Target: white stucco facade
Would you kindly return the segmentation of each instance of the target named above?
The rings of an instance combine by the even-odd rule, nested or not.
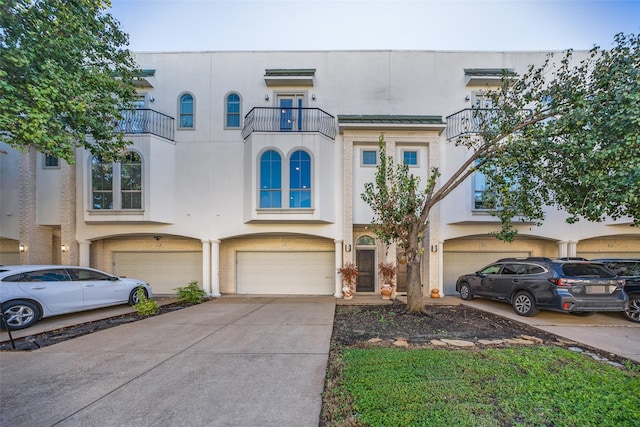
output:
[[[439,167],[444,181],[470,154],[445,139],[446,117],[470,106],[495,78],[472,76],[467,70],[525,70],[529,64],[542,64],[547,52],[328,51],[266,52],[226,52],[136,53],[139,68],[148,71],[138,89],[150,118],[168,117],[171,133],[156,132],[146,123],[129,136],[132,151],[140,157],[141,202],[133,209],[122,207],[124,181],[119,164],[113,166],[114,206],[95,208],[91,153],[79,149],[73,166],[43,167],[44,155],[35,152],[21,153],[2,144],[0,159],[0,263],[65,263],[85,265],[149,281],[157,294],[168,293],[195,280],[211,295],[243,293],[262,294],[340,294],[341,281],[336,269],[346,262],[374,265],[370,282],[361,284],[357,292],[378,292],[380,283],[374,267],[381,261],[396,261],[398,251],[381,246],[370,229],[371,210],[360,198],[365,183],[373,181],[376,166],[364,158],[376,153],[379,135],[384,133],[388,153],[402,160],[407,154],[414,162],[410,171],[426,180],[431,168]],[[550,208],[543,226],[518,225],[519,235],[513,243],[500,242],[489,234],[499,228],[499,221],[474,206],[474,189],[471,177],[433,210],[426,239],[422,278],[425,294],[434,287],[449,295],[458,274],[473,271],[501,256],[640,256],[640,230],[627,221],[565,223],[566,214]],[[192,126],[182,126],[181,96],[192,96]],[[267,163],[262,162],[265,153],[274,153],[280,162],[276,173],[267,174]],[[239,126],[228,125],[231,94],[239,109]]]

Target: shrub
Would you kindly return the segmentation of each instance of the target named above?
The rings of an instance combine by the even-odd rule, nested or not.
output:
[[[198,287],[198,281],[191,281],[186,287],[182,287],[174,288],[177,292],[178,303],[198,304],[204,301],[206,297],[206,294],[204,290]]]
[[[138,303],[132,306],[137,313],[142,316],[151,316],[157,314],[159,307],[157,301],[148,299],[144,291],[144,287],[138,287],[137,291]]]

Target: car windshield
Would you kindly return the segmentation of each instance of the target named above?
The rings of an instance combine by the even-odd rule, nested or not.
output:
[[[589,263],[567,263],[562,266],[563,271],[564,275],[574,277],[587,277],[610,278],[615,277],[614,273],[601,265]]]

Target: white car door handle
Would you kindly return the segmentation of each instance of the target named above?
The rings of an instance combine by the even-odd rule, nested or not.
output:
[[[39,290],[46,289],[46,287],[42,286],[32,286],[31,289],[34,290]]]
[[[84,285],[84,287],[93,287],[96,285],[92,284],[88,284]]]

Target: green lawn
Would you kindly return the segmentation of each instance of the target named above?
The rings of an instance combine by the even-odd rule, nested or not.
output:
[[[329,369],[334,378],[329,380],[325,398],[331,408],[330,422],[325,418],[325,425],[362,426],[570,426],[640,426],[640,366],[629,363],[625,368],[614,367],[581,354],[558,347],[535,346],[477,350],[403,349],[387,348],[345,349]]]

